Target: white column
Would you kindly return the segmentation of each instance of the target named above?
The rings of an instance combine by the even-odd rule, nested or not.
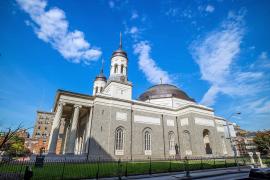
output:
[[[66,152],[67,147],[66,147],[69,141],[68,139],[70,131],[69,123],[66,128],[65,138],[63,150],[63,154],[67,153]]]
[[[91,120],[92,122],[93,107],[90,107],[89,118],[87,123],[86,124],[86,134],[84,144],[85,144],[84,153],[86,153],[87,155],[88,151],[90,138],[90,132],[92,123]]]
[[[118,65],[118,72],[116,73],[121,74],[121,65]]]
[[[69,140],[67,146],[67,154],[74,154],[75,143],[76,139],[77,132],[77,128],[79,116],[79,111],[82,106],[78,105],[74,105],[74,110],[72,122],[70,134]]]
[[[124,75],[126,76],[127,74],[127,67],[125,66],[124,65],[123,74]]]
[[[63,108],[63,106],[66,104],[62,102],[59,102],[57,109],[57,111],[54,118],[52,127],[49,141],[49,149],[48,153],[51,154],[55,154],[57,143],[59,131],[59,127],[62,114]]]

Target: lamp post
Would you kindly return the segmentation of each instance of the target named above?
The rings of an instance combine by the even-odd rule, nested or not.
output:
[[[234,112],[236,113],[232,113],[226,120],[226,124],[229,138],[228,136],[228,140],[229,139],[234,153],[234,157],[235,159],[237,158],[237,154],[235,145],[233,140],[231,134],[229,126],[229,122],[228,120],[235,115],[239,115],[242,113],[240,112]],[[240,169],[238,162],[237,160],[237,164],[239,171]]]

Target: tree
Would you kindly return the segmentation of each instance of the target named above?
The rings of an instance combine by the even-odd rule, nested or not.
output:
[[[257,146],[259,151],[263,154],[270,154],[270,130],[266,130],[264,131],[258,131],[256,134],[256,135],[253,140],[254,142]]]
[[[5,152],[6,155],[13,157],[19,157],[29,155],[30,153],[29,149],[27,149],[24,145],[24,138],[18,136],[18,134],[22,129],[21,123],[17,128],[13,130],[10,127],[7,132],[1,134],[0,141],[0,151]]]

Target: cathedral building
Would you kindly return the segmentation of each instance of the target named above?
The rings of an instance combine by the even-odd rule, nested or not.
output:
[[[89,158],[118,159],[135,159],[158,158],[181,157],[189,156],[193,157],[204,156],[233,156],[232,147],[229,140],[226,138],[228,133],[226,126],[226,120],[215,115],[213,109],[199,104],[182,90],[174,85],[168,84],[158,84],[151,87],[141,94],[136,100],[132,99],[132,91],[133,87],[128,78],[128,56],[122,47],[122,41],[120,35],[120,44],[118,49],[112,53],[110,69],[110,74],[108,78],[103,74],[103,66],[100,72],[96,77],[93,84],[93,95],[83,94],[62,90],[58,90],[55,98],[53,110],[54,116],[49,139],[48,156],[56,153],[57,143],[59,136],[60,125],[63,125],[60,155],[76,155]],[[230,134],[233,134],[234,129],[230,127]]]

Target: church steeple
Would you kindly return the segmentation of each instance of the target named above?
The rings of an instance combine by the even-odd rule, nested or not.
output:
[[[111,60],[110,78],[108,79],[122,82],[126,82],[127,80],[127,73],[128,59],[127,54],[123,49],[122,38],[122,34],[120,31],[119,42],[119,46],[117,50],[113,52]]]
[[[110,71],[110,75],[105,87],[104,91],[102,91],[102,93],[108,96],[114,97],[117,98],[131,100],[132,96],[132,86],[131,82],[128,81],[127,73],[128,69],[128,59],[127,54],[123,49],[122,34],[120,31],[119,36],[119,45],[117,48],[117,50],[112,53]]]
[[[104,68],[104,61],[102,58],[102,64],[99,75],[96,76],[94,83],[93,91],[93,95],[95,95],[97,93],[101,93],[106,85],[107,81],[107,79],[103,72]]]
[[[122,33],[120,31],[120,36],[119,49],[122,49]]]

